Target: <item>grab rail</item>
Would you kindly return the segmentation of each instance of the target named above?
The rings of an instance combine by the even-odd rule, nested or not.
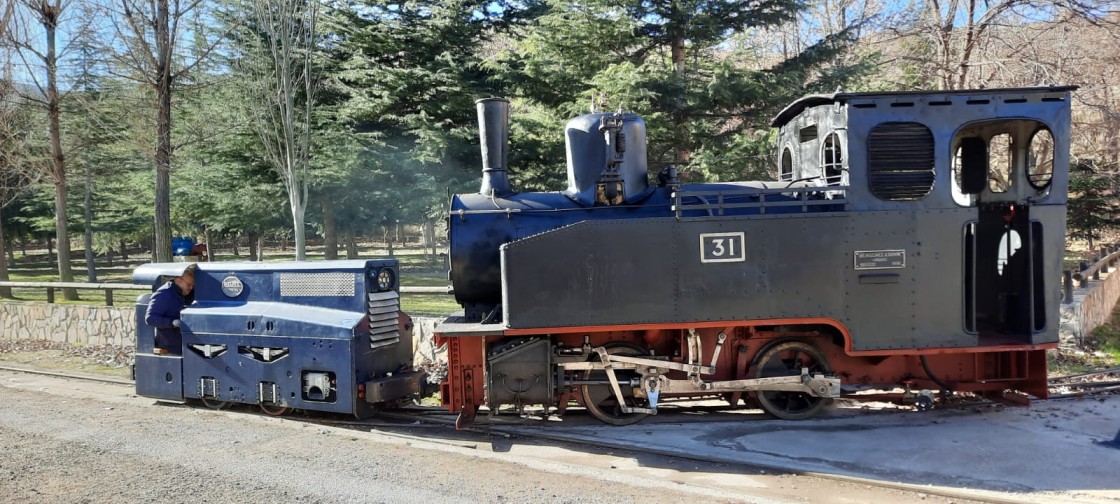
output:
[[[682,212],[690,210],[707,210],[709,216],[724,215],[727,209],[758,208],[760,214],[765,214],[767,208],[784,207],[800,207],[802,212],[808,212],[809,207],[833,205],[847,205],[846,194],[848,186],[807,187],[801,186],[782,188],[748,188],[729,190],[673,191],[671,196],[673,203],[671,208],[678,220],[682,218]],[[755,197],[758,201],[728,203],[727,199],[736,199],[744,197]],[[766,201],[768,195],[784,195],[795,200],[786,199]],[[700,203],[687,203],[682,200],[695,197]],[[821,199],[809,199],[809,195],[820,195]],[[712,196],[716,197],[714,203],[708,200]]]

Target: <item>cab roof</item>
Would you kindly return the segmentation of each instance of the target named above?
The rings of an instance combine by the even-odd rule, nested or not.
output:
[[[1050,86],[1044,87],[1002,88],[934,91],[857,92],[851,93],[840,92],[829,94],[818,94],[808,95],[792,103],[779,112],[771,122],[771,126],[780,128],[808,108],[836,103],[844,104],[853,100],[887,100],[903,98],[930,98],[962,96],[979,97],[984,96],[1049,94],[1070,92],[1077,89],[1077,86]]]

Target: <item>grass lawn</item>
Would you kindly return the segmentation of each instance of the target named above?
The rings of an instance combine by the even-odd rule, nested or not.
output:
[[[1081,353],[1050,351],[1048,362],[1050,376],[1059,376],[1087,372],[1114,367],[1120,365],[1120,304],[1112,312],[1110,320],[1103,325],[1095,329],[1087,336]]]

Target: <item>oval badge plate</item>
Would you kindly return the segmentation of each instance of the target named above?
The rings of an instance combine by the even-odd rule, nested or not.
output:
[[[223,278],[221,286],[223,294],[231,298],[236,298],[244,291],[244,284],[235,276],[231,275]]]

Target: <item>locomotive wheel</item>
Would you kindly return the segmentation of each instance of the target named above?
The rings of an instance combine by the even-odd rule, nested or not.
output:
[[[831,370],[826,359],[813,345],[800,341],[788,341],[775,344],[764,350],[757,359],[754,374],[754,378],[764,378],[786,376],[799,376],[803,367],[808,369],[810,374],[829,374]],[[761,391],[756,393],[757,402],[766,413],[780,419],[791,420],[800,420],[810,418],[819,412],[825,405],[825,398],[817,397],[805,393],[780,391],[767,392]]]
[[[283,416],[290,412],[291,408],[278,405],[272,404],[259,403],[260,410],[267,415],[276,417]]]
[[[588,411],[595,417],[605,423],[618,426],[630,425],[639,422],[649,414],[643,413],[623,413],[612,387],[608,384],[602,385],[585,385],[581,386],[584,404]],[[605,346],[608,354],[627,356],[640,356],[648,354],[645,350],[635,345],[627,343],[610,343]],[[622,391],[627,405],[632,406],[645,407],[648,401],[633,396],[632,388],[625,386],[621,386]],[[585,372],[584,379],[589,380],[609,380],[606,372],[602,370],[593,370]],[[616,370],[615,374],[620,383],[627,382],[637,374],[631,370]],[[598,354],[592,354],[590,361],[599,362]]]
[[[227,408],[231,403],[227,401],[222,401],[214,399],[200,398],[199,401],[206,407],[213,410],[221,410]]]

